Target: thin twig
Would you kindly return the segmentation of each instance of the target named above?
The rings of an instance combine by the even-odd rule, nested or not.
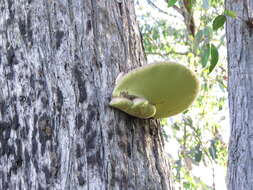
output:
[[[190,52],[181,52],[171,51],[167,53],[162,54],[164,53],[154,52],[146,52],[146,54],[151,55],[158,55],[162,57],[164,57],[168,56],[172,54],[182,55],[186,55]]]
[[[184,13],[182,9],[175,5],[173,6],[172,6],[178,13],[184,17]]]
[[[146,0],[148,1],[146,2],[155,8],[160,12],[165,14],[168,15],[168,13],[157,6],[150,0]]]

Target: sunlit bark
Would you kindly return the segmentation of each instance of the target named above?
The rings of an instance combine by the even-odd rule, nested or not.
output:
[[[237,19],[228,18],[226,30],[228,51],[228,55],[229,83],[228,87],[229,91],[229,104],[230,112],[231,134],[229,146],[228,169],[228,190],[253,190],[253,34],[252,36],[253,28],[247,23],[252,16],[253,10],[253,1],[226,0],[226,9],[235,11],[238,15]]]

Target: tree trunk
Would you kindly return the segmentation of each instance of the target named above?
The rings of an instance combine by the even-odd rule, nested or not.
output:
[[[248,24],[249,17],[253,17],[253,2],[244,0],[226,0],[226,9],[235,11],[238,15],[238,19],[228,18],[226,33],[227,37],[228,55],[229,83],[228,87],[229,91],[229,103],[230,113],[231,133],[229,146],[228,169],[228,190],[253,190],[253,25]]]
[[[121,71],[126,72],[145,63],[145,58],[142,47],[134,10],[134,4],[132,0],[36,0],[0,0],[0,146],[0,189],[5,190],[47,189],[128,190],[163,190],[172,189],[169,174],[168,164],[164,156],[164,143],[158,121],[154,120],[143,120],[134,118],[108,106],[116,77]]]

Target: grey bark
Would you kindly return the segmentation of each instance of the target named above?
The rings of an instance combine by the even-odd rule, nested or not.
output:
[[[133,0],[0,0],[0,167],[0,189],[7,190],[22,189],[45,189],[120,190],[163,190],[172,189],[169,174],[168,163],[164,155],[164,143],[158,121],[136,119],[108,106],[116,77],[121,72],[146,64],[134,11]]]
[[[231,133],[229,145],[228,168],[227,181],[229,190],[253,190],[253,24],[252,26],[248,23],[249,19],[253,17],[253,1],[239,0],[226,0],[226,9],[235,11],[238,15],[238,19],[229,18],[226,26],[226,30],[228,53],[228,71],[229,81],[228,85]]]

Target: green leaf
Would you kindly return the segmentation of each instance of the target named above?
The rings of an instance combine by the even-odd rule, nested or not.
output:
[[[209,69],[209,74],[212,72],[215,67],[217,63],[219,58],[219,54],[217,49],[212,43],[211,46],[211,63]]]
[[[207,26],[203,29],[203,33],[206,38],[209,37],[209,40],[211,38],[212,34],[212,28],[208,26]]]
[[[160,35],[158,29],[154,29],[153,31],[152,38],[154,40],[156,40],[160,38]]]
[[[201,58],[201,64],[203,68],[206,66],[210,56],[210,44],[208,44],[204,46],[201,50],[200,56]]]
[[[199,42],[200,41],[202,40],[204,33],[204,31],[203,30],[199,30],[195,36],[195,40]]]
[[[225,9],[224,14],[233,18],[236,18],[237,16],[236,12],[230,10],[226,10]]]
[[[189,182],[183,182],[183,187],[186,189],[190,189],[191,185]]]
[[[215,30],[217,30],[224,25],[225,21],[226,21],[226,17],[224,15],[220,15],[216,17],[213,22],[213,30],[217,31]]]
[[[199,45],[204,39],[203,34],[203,30],[199,30],[196,34],[194,38],[193,45],[193,49],[194,53],[198,52],[196,51],[199,50]]]
[[[209,148],[208,148],[210,156],[211,156],[213,160],[217,159],[217,153],[216,142],[213,140],[211,140],[211,144]]]
[[[198,164],[201,160],[202,156],[202,151],[200,149],[200,145],[198,144],[195,148],[194,154],[195,152],[194,157],[194,161],[198,162]]]
[[[168,7],[170,7],[174,6],[177,1],[178,0],[169,0],[168,3]]]
[[[176,122],[173,126],[172,124],[173,129],[177,130],[178,132],[180,129],[180,128],[177,124]]]

